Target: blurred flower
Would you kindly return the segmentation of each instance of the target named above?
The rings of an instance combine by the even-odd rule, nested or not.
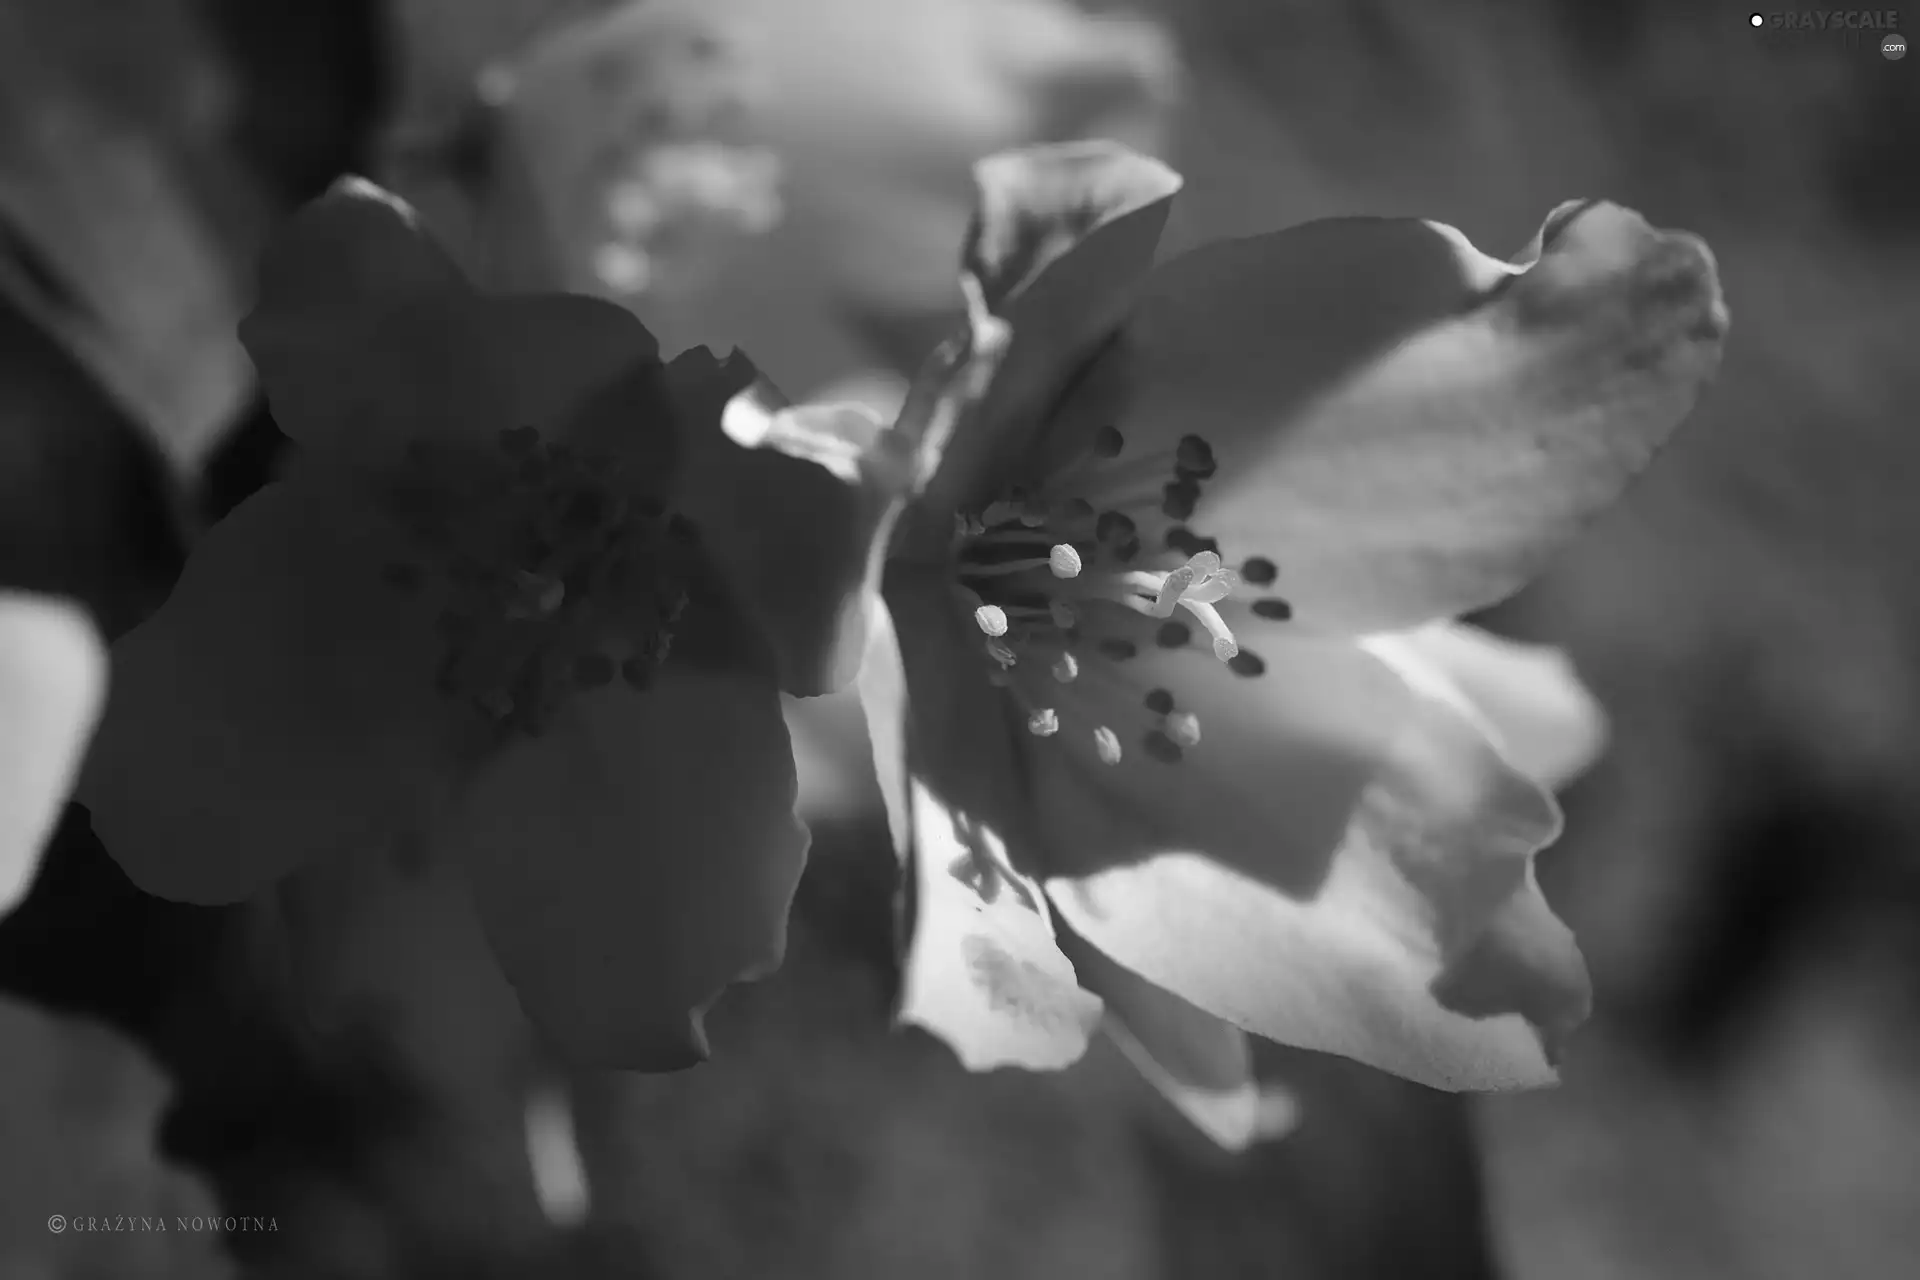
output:
[[[1561,830],[1550,792],[1600,746],[1598,713],[1561,661],[1445,622],[1507,596],[1628,483],[1685,416],[1716,365],[1726,321],[1712,257],[1700,241],[1603,202],[1563,204],[1514,263],[1484,257],[1454,229],[1422,220],[1343,218],[1209,247],[1151,265],[1178,176],[1122,147],[1089,142],[1000,155],[979,166],[980,208],[964,254],[969,324],[932,359],[891,428],[860,404],[784,406],[764,384],[739,392],[723,415],[724,440],[689,440],[690,499],[756,610],[783,639],[790,686],[830,687],[857,668],[881,785],[911,875],[903,1017],[945,1037],[968,1066],[1058,1067],[1078,1058],[1102,1012],[1183,1091],[1174,1098],[1225,1143],[1244,1143],[1261,1124],[1242,1030],[1356,1059],[1441,1089],[1494,1089],[1551,1083],[1557,1042],[1586,1017],[1591,995],[1580,954],[1536,887],[1532,856]]]
[[[37,596],[0,592],[0,917],[15,908],[31,888],[45,843],[52,832],[97,719],[106,683],[106,655],[92,624],[74,605]]]
[[[238,900],[301,864],[425,835],[435,853],[465,866],[489,939],[533,1020],[569,1054],[588,1063],[660,1069],[686,1065],[706,1053],[700,1015],[728,983],[777,966],[807,837],[793,816],[794,778],[767,641],[740,613],[688,520],[671,510],[679,411],[651,335],[621,308],[571,295],[486,296],[475,292],[397,200],[351,180],[297,216],[263,262],[259,305],[242,327],[279,423],[302,449],[284,477],[242,505],[198,546],[164,608],[114,646],[116,688],[80,788],[104,843],[138,885],[165,898],[205,903]]]
[[[1134,14],[1090,14],[1066,0],[651,0],[619,4],[557,30],[481,78],[526,191],[492,193],[508,205],[524,197],[568,287],[606,292],[629,301],[671,349],[700,344],[742,346],[779,384],[802,391],[871,360],[855,318],[958,309],[950,258],[971,207],[970,164],[985,154],[1026,143],[1074,137],[1114,137],[1149,150],[1157,145],[1175,89],[1177,61],[1160,27]]]

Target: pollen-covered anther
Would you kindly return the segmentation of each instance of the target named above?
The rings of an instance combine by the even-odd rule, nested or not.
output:
[[[1071,683],[1079,675],[1079,663],[1074,654],[1067,652],[1060,655],[1051,666],[1051,674],[1059,683]]]
[[[1197,716],[1190,712],[1173,712],[1166,717],[1165,731],[1170,739],[1182,747],[1192,747],[1198,744],[1201,738],[1200,727]]]
[[[986,636],[996,638],[1004,636],[1008,630],[1008,620],[1004,610],[998,606],[990,604],[983,604],[974,610],[973,616],[976,624]]]
[[[1061,543],[1053,546],[1050,550],[1048,560],[1050,570],[1057,579],[1074,579],[1081,573],[1083,566],[1082,560],[1078,552],[1071,544]]]
[[[1122,748],[1117,735],[1110,727],[1102,726],[1095,730],[1093,735],[1097,754],[1102,763],[1109,765],[1118,765],[1122,757]]]
[[[1026,726],[1031,734],[1041,737],[1049,737],[1058,732],[1060,726],[1056,711],[1051,708],[1042,708],[1030,713]]]
[[[1212,649],[1217,659],[1223,662],[1231,662],[1240,652],[1238,643],[1216,611],[1210,605],[1197,605],[1190,608],[1212,634]]]

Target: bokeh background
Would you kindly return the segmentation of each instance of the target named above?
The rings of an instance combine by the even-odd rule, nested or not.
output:
[[[1110,1278],[1880,1280],[1920,1265],[1920,509],[1920,358],[1920,62],[1884,60],[1873,39],[1750,30],[1746,9],[1711,0],[1139,0],[0,0],[0,584],[76,596],[116,635],[162,600],[197,532],[268,478],[280,443],[232,335],[261,239],[341,172],[368,172],[408,194],[483,277],[605,291],[632,304],[669,345],[742,345],[792,393],[911,368],[948,317],[971,158],[1021,141],[1101,134],[1160,151],[1188,176],[1169,248],[1340,212],[1411,213],[1452,221],[1488,250],[1520,247],[1559,200],[1601,194],[1705,235],[1718,253],[1735,325],[1719,386],[1649,479],[1530,591],[1482,620],[1509,635],[1565,645],[1614,715],[1613,752],[1566,796],[1571,834],[1540,863],[1545,889],[1585,942],[1599,1005],[1553,1093],[1461,1101],[1313,1055],[1272,1050],[1262,1069],[1302,1099],[1299,1132],[1239,1158],[1213,1152],[1105,1050],[1061,1076],[967,1076],[930,1040],[888,1031],[890,870],[854,714],[831,703],[794,712],[815,846],[785,971],[728,997],[714,1020],[715,1061],[683,1077],[569,1076],[543,1057],[489,960],[457,883],[416,857],[305,871],[270,898],[227,910],[173,906],[134,891],[71,807],[31,897],[0,925],[0,1278],[329,1277]],[[227,1235],[46,1233],[50,1214],[235,1214],[276,1227]]]

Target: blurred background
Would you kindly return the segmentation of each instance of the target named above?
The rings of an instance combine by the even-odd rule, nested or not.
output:
[[[1100,134],[1162,153],[1188,176],[1167,248],[1342,212],[1414,214],[1451,221],[1489,252],[1517,249],[1561,199],[1601,194],[1706,236],[1718,254],[1735,325],[1719,386],[1648,480],[1531,590],[1480,621],[1509,635],[1566,646],[1615,718],[1612,753],[1566,796],[1571,832],[1539,869],[1593,964],[1599,1009],[1550,1094],[1461,1101],[1325,1058],[1273,1049],[1262,1069],[1302,1099],[1300,1130],[1239,1158],[1211,1151],[1104,1047],[1062,1076],[967,1076],[929,1039],[891,1032],[890,866],[855,712],[830,702],[793,713],[815,847],[784,972],[729,995],[712,1021],[715,1061],[683,1077],[566,1076],[541,1057],[481,942],[457,881],[417,859],[307,870],[268,899],[227,910],[173,906],[134,891],[71,806],[29,898],[0,924],[0,1279],[177,1277],[1163,1278],[1878,1279],[1920,1264],[1920,513],[1913,409],[1920,400],[1920,63],[1882,58],[1877,38],[1753,29],[1731,0],[1162,0],[0,0],[0,585],[77,597],[112,637],[155,608],[200,529],[266,481],[281,444],[233,336],[262,238],[340,173],[365,172],[403,192],[490,283],[597,290],[631,304],[669,347],[740,344],[792,394],[911,368],[949,318],[973,157],[1024,141]],[[230,1234],[46,1232],[54,1212],[233,1216]]]

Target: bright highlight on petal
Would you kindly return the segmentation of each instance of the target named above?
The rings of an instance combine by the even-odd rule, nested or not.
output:
[[[1284,1137],[1292,1128],[1297,1113],[1283,1092],[1273,1091],[1255,1079],[1246,1033],[1122,968],[1085,943],[1074,940],[1067,946],[1083,985],[1100,995],[1107,1009],[1102,1028],[1147,1081],[1205,1136],[1227,1151],[1242,1151],[1262,1140]]]
[[[14,909],[30,890],[44,847],[70,790],[102,706],[107,683],[106,653],[92,624],[78,608],[64,601],[12,592],[0,593],[0,916]]]
[[[1566,653],[1556,649],[1514,642],[1462,624],[1439,624],[1415,631],[1368,638],[1368,644],[1376,653],[1396,655],[1403,669],[1423,665],[1457,692],[1485,722],[1505,753],[1521,770],[1550,788],[1563,787],[1587,769],[1604,750],[1608,734],[1605,711],[1581,681]]]
[[[1083,1055],[1101,1014],[1101,1002],[1078,986],[1073,967],[1057,947],[1045,898],[1036,884],[1011,869],[998,835],[944,806],[923,781],[912,781],[913,889],[911,937],[903,969],[900,1021],[925,1028],[947,1043],[970,1071],[1015,1066],[1044,1070],[1068,1067]]]

